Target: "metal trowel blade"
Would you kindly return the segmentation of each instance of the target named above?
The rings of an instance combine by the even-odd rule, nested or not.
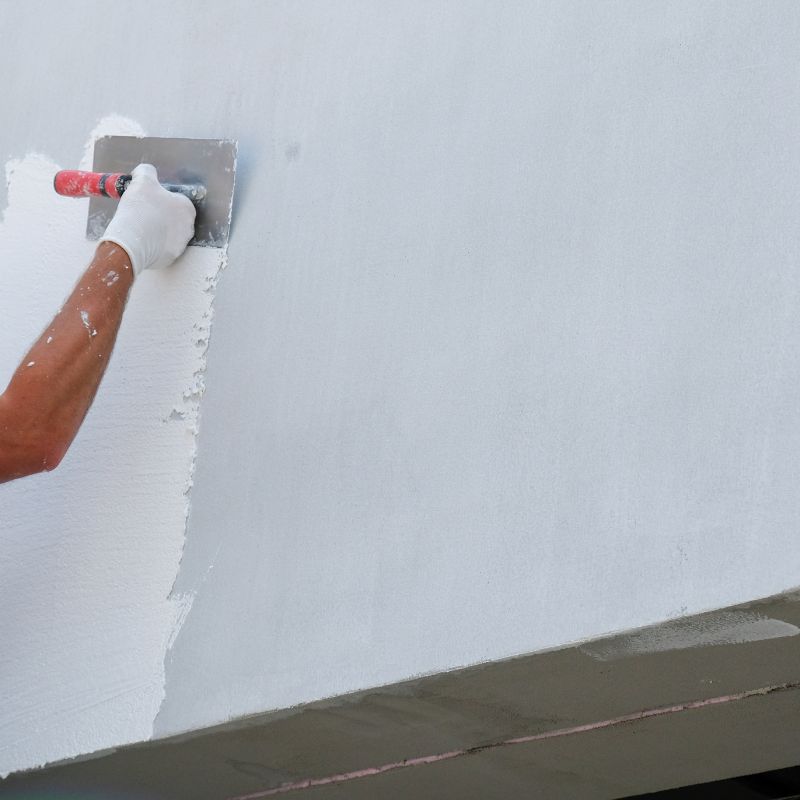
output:
[[[195,236],[188,244],[223,248],[228,242],[235,178],[237,143],[231,140],[116,136],[104,136],[95,141],[93,168],[95,172],[117,172],[130,173],[139,163],[150,163],[156,167],[160,183],[203,184],[207,190],[205,199],[195,202],[196,211]],[[90,201],[86,237],[95,241],[101,237],[116,210],[118,200],[92,197]]]

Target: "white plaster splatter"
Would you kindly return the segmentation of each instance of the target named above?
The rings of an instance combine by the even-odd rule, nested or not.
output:
[[[645,654],[701,647],[737,644],[798,635],[800,629],[795,625],[748,611],[719,611],[692,618],[677,620],[635,631],[631,633],[581,645],[581,650],[597,660],[608,661]]]
[[[0,775],[149,738],[164,692],[165,655],[191,606],[191,597],[171,594],[182,554],[196,451],[196,438],[214,286],[226,254],[213,248],[190,248],[177,264],[163,272],[146,272],[136,280],[111,362],[96,400],[68,455],[56,471],[0,486],[3,521],[0,532],[0,605],[25,611],[0,617],[0,683],[4,691],[0,723]],[[91,258],[95,245],[85,239],[87,201],[60,197],[52,191],[52,178],[60,167],[44,155],[31,154],[7,163],[8,201],[0,226],[0,276],[9,290],[0,297],[0,379],[8,380],[25,351],[56,312]],[[93,139],[106,134],[143,135],[138,123],[116,116],[102,119],[90,137],[81,166],[90,167]],[[182,413],[163,424],[173,408]],[[90,318],[80,320],[92,334]]]
[[[146,135],[145,129],[137,122],[127,117],[117,114],[111,114],[102,118],[90,133],[78,168],[85,170],[91,169],[93,164],[94,144],[97,139],[109,135],[141,137]],[[84,220],[86,215],[84,212]]]
[[[27,367],[31,367],[35,365],[36,362],[35,361],[31,361],[26,364]]]

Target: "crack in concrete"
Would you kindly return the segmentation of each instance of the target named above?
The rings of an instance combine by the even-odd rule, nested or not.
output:
[[[778,692],[800,689],[800,681],[771,686],[679,704],[648,709],[596,722],[562,728],[441,753],[428,755],[318,778],[309,778],[252,793],[227,797],[226,800],[256,800],[327,785],[339,784],[406,768],[420,766],[471,755],[499,748],[591,732],[647,719],[745,700]]]

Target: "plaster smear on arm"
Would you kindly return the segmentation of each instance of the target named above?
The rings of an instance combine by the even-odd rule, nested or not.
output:
[[[195,455],[197,426],[214,287],[226,254],[218,249],[192,247],[170,270],[143,273],[134,285],[114,354],[95,402],[69,453],[56,471],[0,486],[0,603],[7,613],[0,615],[0,684],[4,694],[0,719],[0,775],[148,738],[163,695],[165,653],[192,599],[170,595],[182,554]],[[0,274],[7,289],[0,300],[0,378],[5,386],[22,355],[52,317],[91,258],[95,245],[84,238],[87,202],[57,196],[51,186],[58,165],[36,153],[7,164],[8,205],[0,225]],[[81,167],[91,166],[91,142],[101,134],[144,135],[139,125],[120,117],[107,117],[93,131]]]

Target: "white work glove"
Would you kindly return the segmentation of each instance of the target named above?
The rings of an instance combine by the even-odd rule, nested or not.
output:
[[[116,243],[126,251],[136,277],[145,269],[166,267],[182,254],[194,233],[195,208],[190,200],[183,195],[168,191],[159,184],[155,167],[149,164],[140,164],[132,172],[133,178],[120,199],[116,213],[100,240]]]

